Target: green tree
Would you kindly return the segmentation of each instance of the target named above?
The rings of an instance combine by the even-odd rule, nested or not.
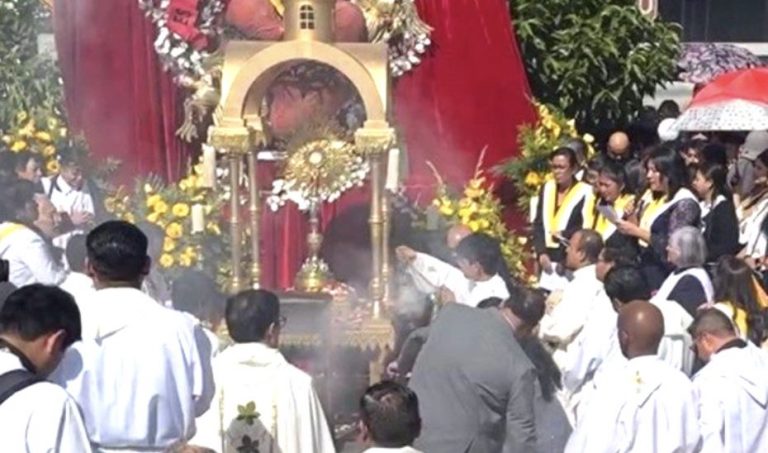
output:
[[[60,106],[62,92],[59,72],[55,63],[46,57],[37,55],[37,35],[42,28],[42,24],[47,18],[46,8],[40,0],[0,0],[0,130],[7,130],[12,124],[17,113],[34,109],[43,109],[56,112]]]
[[[575,118],[581,130],[596,131],[612,124],[625,124],[641,110],[644,96],[653,94],[658,86],[674,80],[676,75],[676,62],[680,49],[678,25],[651,20],[640,13],[634,0],[510,0],[510,6],[533,94],[541,102],[559,107],[569,117]]]

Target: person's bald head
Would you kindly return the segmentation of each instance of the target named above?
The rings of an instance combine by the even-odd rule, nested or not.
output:
[[[630,142],[629,138],[627,134],[619,131],[612,134],[609,139],[607,148],[610,154],[614,156],[624,158],[628,157],[630,149]]]
[[[454,250],[456,249],[458,245],[463,239],[472,234],[472,230],[468,226],[461,224],[457,224],[449,229],[446,236],[446,242],[449,249]]]
[[[655,355],[664,334],[664,319],[662,313],[655,305],[645,301],[635,301],[626,305],[619,311],[618,326],[619,340],[622,352],[627,359],[648,355]]]
[[[711,357],[727,343],[738,339],[739,337],[733,322],[726,315],[716,308],[710,308],[699,311],[688,331],[692,338],[695,346],[694,349],[697,355],[702,361],[707,362],[711,359]]]

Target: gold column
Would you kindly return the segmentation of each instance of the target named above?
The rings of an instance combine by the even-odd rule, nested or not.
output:
[[[249,190],[249,204],[251,235],[251,273],[250,277],[252,286],[255,290],[260,288],[260,278],[261,274],[260,263],[260,206],[261,202],[258,181],[258,173],[257,161],[258,148],[254,147],[248,152]]]
[[[369,219],[372,251],[372,264],[371,297],[374,302],[374,313],[376,314],[380,308],[385,296],[384,285],[384,261],[385,253],[383,248],[385,244],[384,231],[385,210],[384,205],[385,201],[384,196],[385,169],[384,158],[388,149],[390,149],[395,137],[394,130],[389,127],[388,123],[380,121],[367,121],[364,126],[355,133],[355,142],[358,152],[368,157],[370,163],[371,181],[371,210]]]
[[[391,212],[390,195],[387,190],[383,190],[381,211],[382,215],[382,255],[381,259],[382,263],[382,276],[383,300],[388,304],[390,300],[390,270],[389,266],[390,262],[390,244],[391,222]]]
[[[230,291],[235,294],[243,289],[242,270],[242,232],[240,216],[240,176],[242,172],[242,163],[243,155],[251,149],[253,140],[250,131],[244,127],[213,127],[209,135],[209,141],[215,148],[223,150],[229,161],[230,197],[230,224],[231,246],[232,274],[230,282]]]

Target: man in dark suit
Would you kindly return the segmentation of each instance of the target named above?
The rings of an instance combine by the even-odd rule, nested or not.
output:
[[[415,445],[426,453],[514,453],[536,451],[536,432],[534,416],[535,369],[513,335],[522,322],[508,307],[514,303],[514,296],[497,310],[482,310],[457,304],[450,304],[444,307],[430,329],[429,337],[415,363],[410,386],[418,395],[423,423],[422,435]]]

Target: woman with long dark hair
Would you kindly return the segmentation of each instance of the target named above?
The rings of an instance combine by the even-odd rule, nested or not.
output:
[[[703,236],[707,246],[707,263],[714,263],[721,257],[727,255],[735,255],[741,248],[739,242],[738,221],[732,195],[727,183],[727,169],[720,164],[708,162],[704,162],[696,166],[692,183],[693,188],[701,201],[700,205],[702,212]]]
[[[689,178],[684,161],[677,152],[663,145],[652,150],[645,163],[648,189],[639,202],[634,216],[618,222],[618,230],[622,233],[638,239],[641,247],[640,259],[644,274],[652,288],[657,289],[675,267],[667,261],[667,248],[671,235],[677,230],[685,226],[699,227],[701,211],[696,197],[687,187]]]
[[[734,323],[743,337],[760,346],[766,337],[765,310],[758,304],[756,292],[757,283],[751,269],[744,260],[731,256],[724,256],[718,260],[714,275],[715,299],[715,307],[724,312]]]
[[[630,187],[627,181],[627,176],[623,165],[614,161],[606,161],[599,171],[596,183],[596,194],[591,195],[587,200],[584,216],[584,228],[594,230],[601,236],[605,245],[615,248],[636,247],[637,239],[625,235],[617,231],[616,221],[624,218],[631,213],[635,197],[630,191]]]

